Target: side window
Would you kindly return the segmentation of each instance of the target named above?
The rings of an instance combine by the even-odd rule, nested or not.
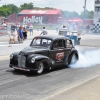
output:
[[[33,41],[32,45],[40,45],[40,43],[41,39],[39,38],[35,38]]]
[[[47,39],[42,39],[42,45],[46,45],[47,43]]]
[[[66,40],[66,47],[72,47],[73,45],[71,40]]]
[[[65,47],[64,44],[64,40],[57,40],[55,41],[54,41],[53,45],[53,49],[65,48],[63,47]]]
[[[45,46],[50,46],[52,41],[48,39],[42,39],[42,43],[41,44]]]
[[[58,43],[58,47],[60,48],[64,48],[64,40],[59,40]]]
[[[58,41],[57,40],[53,42],[53,46],[52,47],[53,49],[57,49],[58,47]]]

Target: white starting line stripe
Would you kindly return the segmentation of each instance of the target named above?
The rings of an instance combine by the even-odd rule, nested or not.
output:
[[[3,45],[4,44],[0,45],[1,46],[13,46],[20,45],[24,45],[22,44],[5,44]]]
[[[0,46],[10,46],[8,45],[12,46],[19,45],[23,45],[25,43],[30,41],[30,44],[32,40],[27,40],[22,43],[16,44],[9,44],[9,42],[0,42]]]
[[[4,56],[0,56],[0,61],[5,60],[6,60],[10,59],[10,55],[6,55]]]
[[[0,45],[1,46],[10,46],[7,44],[5,45]]]
[[[4,43],[10,43],[8,42],[0,42],[1,44]]]

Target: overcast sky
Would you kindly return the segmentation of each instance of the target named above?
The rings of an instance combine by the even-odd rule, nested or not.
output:
[[[51,7],[61,9],[64,11],[75,11],[79,13],[81,13],[81,11],[85,10],[83,9],[84,3],[85,0],[1,0],[0,2],[0,6],[6,4],[10,4],[8,3],[14,4],[18,6],[21,4],[26,3],[30,3],[30,2],[34,3],[34,6],[39,7]],[[94,0],[87,0],[87,7],[86,5],[87,9],[87,10],[92,11],[90,10],[94,10]]]

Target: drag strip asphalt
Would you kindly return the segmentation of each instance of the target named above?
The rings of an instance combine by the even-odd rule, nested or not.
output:
[[[66,68],[56,69],[49,72],[44,72],[44,74],[40,75],[36,75],[33,73],[22,72],[18,71],[18,72],[13,70],[13,69],[9,67],[9,56],[9,54],[13,52],[11,51],[15,52],[14,51],[13,49],[17,50],[17,45],[16,48],[12,46],[12,47],[8,49],[10,51],[6,53],[8,54],[8,55],[2,56],[0,56],[0,100],[45,100],[53,96],[70,89],[75,87],[88,81],[100,75],[100,65],[93,66],[85,68]],[[100,45],[100,41],[99,39],[97,40],[83,40],[81,44],[82,46],[76,46],[76,47],[79,51],[83,50],[83,51],[87,49],[92,49],[96,48],[96,45],[99,49]],[[24,47],[18,46],[21,50]],[[2,47],[5,48],[1,50],[4,50],[8,47]],[[29,45],[29,42],[26,44]],[[2,54],[6,54],[4,53],[2,52]],[[12,51],[10,50],[11,48],[12,50]],[[84,38],[86,38],[85,36]]]
[[[31,99],[38,100],[45,100],[47,98],[52,97],[52,96],[57,94],[61,92],[62,91],[67,90],[85,82],[100,75],[100,65],[86,68],[79,68],[75,69],[71,68],[67,68],[57,69],[50,72],[44,72],[44,74],[40,75],[36,75],[31,73],[21,72],[17,72],[10,68],[9,67],[9,60],[4,60],[6,61],[0,61],[0,98],[1,98],[0,100],[24,100],[33,100]],[[23,98],[14,98],[13,96],[17,96],[16,97],[19,95],[19,96],[23,96]],[[10,98],[10,97],[12,94],[12,98]],[[5,94],[6,96],[6,97],[4,96]]]

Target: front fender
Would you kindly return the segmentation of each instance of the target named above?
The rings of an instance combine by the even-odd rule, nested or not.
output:
[[[37,63],[37,61],[39,61],[43,60],[43,61],[48,63],[49,65],[51,63],[51,59],[49,57],[39,54],[31,54],[33,55],[29,55],[27,59],[29,62],[30,62],[33,57]]]
[[[36,61],[37,60],[46,59],[50,60],[50,58],[46,56],[38,54],[33,54],[28,56],[28,60],[29,60],[34,57]]]
[[[52,63],[50,58],[46,56],[38,54],[31,54],[33,55],[29,55],[27,59],[31,64],[31,59],[34,58],[36,62],[36,63],[42,61],[47,64],[49,65],[47,66],[51,66]]]

